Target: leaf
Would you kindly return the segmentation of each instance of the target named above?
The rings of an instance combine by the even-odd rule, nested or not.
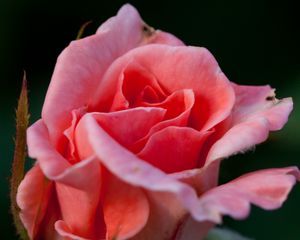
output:
[[[252,239],[243,236],[238,233],[228,229],[224,228],[215,228],[211,230],[206,237],[205,240],[250,240]]]
[[[14,224],[16,228],[17,232],[21,238],[21,239],[25,240],[29,239],[26,231],[19,217],[20,210],[18,206],[16,201],[16,197],[18,189],[18,187],[24,176],[24,167],[26,155],[26,131],[28,126],[29,118],[28,109],[27,86],[26,73],[24,72],[22,87],[20,95],[16,112],[16,131],[15,144],[14,157],[12,167],[12,172],[10,184],[10,192],[11,208],[11,212],[13,216]]]

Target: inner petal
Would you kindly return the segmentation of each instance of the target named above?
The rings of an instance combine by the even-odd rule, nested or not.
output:
[[[132,62],[122,72],[119,77],[119,81],[118,88],[112,103],[111,111],[115,111],[137,106],[139,102],[144,101],[155,102],[159,102],[164,100],[166,96],[164,92],[159,85],[156,79],[156,77],[136,62]]]
[[[180,90],[173,93],[169,96],[163,102],[151,104],[152,103],[141,103],[142,105],[150,107],[160,107],[167,110],[164,119],[160,122],[153,126],[149,132],[146,136],[140,139],[132,146],[131,151],[138,152],[143,148],[150,136],[159,131],[167,127],[172,126],[187,126],[191,110],[194,104],[194,94],[192,90],[188,89]]]
[[[133,143],[144,137],[148,133],[151,128],[163,119],[165,114],[166,110],[157,107],[153,107],[149,108],[141,107],[137,108],[108,113],[90,113],[97,122],[106,132],[123,146],[129,149]],[[80,159],[84,159],[92,154],[92,150],[88,147],[87,140],[88,136],[86,136],[85,132],[82,128],[81,120],[77,126],[75,134],[75,140],[78,152]]]
[[[210,132],[200,132],[196,130],[190,128],[184,127],[168,127],[152,135],[149,139],[147,143],[140,153],[136,154],[141,158],[167,173],[179,172],[184,170],[196,168],[200,153],[202,145],[206,139],[210,134]]]

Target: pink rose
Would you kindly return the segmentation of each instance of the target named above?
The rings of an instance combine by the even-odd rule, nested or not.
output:
[[[101,25],[96,34],[71,43],[59,56],[46,97],[41,118],[28,129],[28,144],[29,156],[37,160],[20,185],[17,197],[18,204],[21,210],[20,217],[31,239],[137,239],[141,240],[166,239],[201,239],[215,223],[219,223],[224,214],[240,219],[248,216],[250,202],[265,209],[274,209],[280,207],[300,174],[294,167],[253,172],[221,186],[217,186],[219,164],[221,159],[243,151],[266,140],[269,131],[279,130],[285,124],[292,109],[291,98],[277,100],[270,86],[239,86],[228,80],[209,51],[204,48],[186,46],[179,40],[170,34],[146,26],[132,5],[124,5],[118,14]]]

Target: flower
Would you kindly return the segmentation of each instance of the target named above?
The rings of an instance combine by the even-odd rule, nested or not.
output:
[[[28,129],[28,144],[29,156],[37,160],[18,188],[17,201],[20,208],[20,217],[31,239],[201,239],[215,223],[220,223],[222,215],[226,214],[238,219],[247,217],[250,202],[266,209],[278,208],[286,198],[291,188],[300,176],[298,169],[294,167],[256,171],[221,186],[217,184],[220,160],[243,151],[266,140],[269,131],[280,130],[286,122],[292,109],[291,98],[277,100],[270,86],[239,86],[228,80],[209,51],[204,48],[186,46],[173,35],[154,29],[145,24],[132,6],[125,4],[116,15],[100,26],[96,34],[71,43],[59,56],[46,97],[41,118]]]

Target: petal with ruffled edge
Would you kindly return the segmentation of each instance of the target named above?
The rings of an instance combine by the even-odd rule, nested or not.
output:
[[[28,140],[29,156],[37,160],[44,174],[51,180],[56,182],[56,187],[58,199],[60,205],[63,218],[71,229],[73,233],[82,236],[87,236],[94,235],[96,231],[92,223],[94,223],[96,218],[95,213],[98,205],[101,186],[100,164],[91,155],[91,157],[71,166],[67,160],[65,159],[55,150],[50,141],[47,128],[41,119],[28,129]],[[76,215],[81,217],[74,217],[74,211],[76,211]],[[86,202],[85,206],[82,206],[82,202]]]
[[[228,215],[238,219],[242,219],[248,216],[250,209],[250,203],[254,204],[267,210],[279,208],[286,199],[289,192],[297,180],[300,181],[300,173],[297,167],[287,167],[289,168],[270,169],[258,171],[244,175],[226,184],[218,186],[203,194],[200,198],[199,203],[202,207],[203,211],[203,220],[209,220],[220,224],[223,215]]]
[[[170,35],[154,31],[150,32],[145,30],[145,25],[135,8],[128,4],[121,8],[116,16],[110,19],[98,29],[97,34],[72,42],[59,56],[46,97],[42,113],[42,117],[49,130],[51,142],[59,145],[59,141],[62,133],[70,124],[71,120],[71,111],[88,105],[93,97],[96,90],[105,72],[110,64],[117,58],[131,49],[147,43],[157,43],[161,42],[165,44],[183,44],[178,40]],[[59,109],[56,105],[59,104]]]
[[[266,140],[270,131],[273,131],[281,129],[288,119],[288,117],[293,107],[293,103],[291,98],[286,98],[281,100],[277,100],[274,94],[274,90],[267,86],[260,87],[254,86],[241,86],[233,84],[234,89],[236,93],[236,101],[231,118],[231,128],[229,125],[229,130],[218,140],[213,145],[209,151],[205,165],[206,166],[215,160],[224,158],[236,153],[245,151],[249,148]]]
[[[38,164],[37,164],[27,173],[19,186],[17,194],[17,202],[20,209],[20,217],[31,239],[34,239],[38,232],[39,227],[46,213],[53,186],[52,182],[46,179],[40,168]]]

